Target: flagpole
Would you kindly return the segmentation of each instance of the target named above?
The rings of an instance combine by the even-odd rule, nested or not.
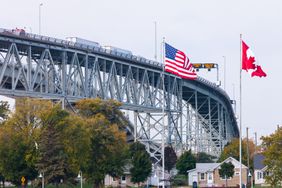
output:
[[[242,188],[242,34],[240,34],[240,118],[239,127],[240,125],[239,134],[239,153],[240,157],[239,155],[240,161],[240,188]]]
[[[162,59],[163,63],[162,72],[163,93],[162,106],[162,126],[163,124],[162,131],[162,177],[163,181],[162,183],[162,187],[165,188],[165,156],[165,120],[164,122],[165,114],[165,82],[164,84],[165,78],[164,70],[165,62],[165,39],[163,36],[162,49]]]

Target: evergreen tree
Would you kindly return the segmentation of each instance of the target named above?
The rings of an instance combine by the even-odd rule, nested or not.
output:
[[[131,176],[131,180],[133,183],[137,183],[144,182],[148,177],[151,173],[152,169],[152,164],[150,159],[150,155],[147,152],[145,148],[145,146],[138,142],[134,142],[136,143],[131,144],[130,148],[130,152],[132,167],[130,170]]]
[[[196,156],[196,162],[199,163],[210,163],[214,162],[214,159],[217,158],[204,152],[199,152]]]
[[[44,172],[45,176],[44,176],[46,183],[53,183],[57,185],[61,180],[65,180],[67,176],[68,170],[67,157],[64,150],[64,146],[61,137],[62,130],[66,126],[64,120],[68,114],[66,111],[60,110],[59,106],[54,107],[48,114],[44,114],[42,118],[43,126],[40,138],[38,145],[39,149],[39,159],[37,165],[39,172]]]
[[[192,154],[191,150],[184,152],[177,161],[176,166],[177,169],[179,174],[187,175],[187,171],[195,168],[196,164],[196,159],[194,155]]]

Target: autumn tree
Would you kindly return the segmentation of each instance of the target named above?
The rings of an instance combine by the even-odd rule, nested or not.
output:
[[[270,136],[262,137],[262,145],[265,150],[263,153],[264,157],[265,155],[264,163],[267,167],[267,170],[268,174],[266,177],[266,181],[273,187],[277,186],[278,184],[282,182],[282,127],[280,127],[272,134]]]
[[[187,171],[195,168],[196,164],[196,159],[194,155],[192,153],[190,149],[189,151],[185,151],[180,157],[177,161],[176,166],[177,169],[179,174],[187,175]]]
[[[4,120],[8,117],[9,111],[9,105],[7,101],[0,101],[0,117],[3,121]]]
[[[127,147],[126,138],[126,133],[123,131],[124,125],[121,118],[122,114],[118,109],[121,104],[112,100],[108,101],[104,101],[100,99],[85,99],[80,101],[76,104],[79,114],[83,117],[85,121],[88,126],[90,142],[90,152],[86,156],[87,165],[86,169],[86,173],[94,182],[94,187],[103,187],[103,181],[106,174],[109,174],[113,176],[117,176],[123,174],[123,168],[127,159],[125,156]]]
[[[222,163],[219,169],[219,174],[222,179],[225,179],[226,183],[226,185],[225,185],[227,188],[227,179],[233,177],[234,173],[234,165],[230,162],[226,163],[225,161],[223,164]]]
[[[223,151],[220,156],[218,162],[222,162],[223,161],[229,157],[232,157],[239,161],[239,139],[234,139],[224,147]],[[244,139],[242,141],[242,163],[247,166],[248,162],[247,149],[247,141],[248,140]],[[250,168],[253,169],[253,159],[255,148],[253,141],[249,140],[249,160]]]
[[[0,168],[4,177],[8,180],[12,182],[16,185],[20,185],[20,177],[24,176],[28,180],[32,180],[37,176],[37,172],[35,166],[36,156],[36,141],[38,137],[39,130],[36,128],[40,125],[40,121],[38,117],[39,113],[50,108],[52,104],[47,101],[39,100],[34,100],[26,98],[20,98],[16,100],[16,105],[15,112],[11,114],[9,118],[2,124],[0,132]]]

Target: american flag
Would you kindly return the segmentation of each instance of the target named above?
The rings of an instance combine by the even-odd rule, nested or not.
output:
[[[193,68],[193,66],[189,59],[185,54],[185,53],[177,49],[166,43],[165,44],[165,71],[168,72],[172,73],[181,77],[182,78],[187,79],[191,79],[193,80],[197,78],[197,76]]]

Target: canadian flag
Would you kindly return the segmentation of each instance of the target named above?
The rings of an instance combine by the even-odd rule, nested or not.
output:
[[[250,73],[252,77],[256,76],[261,77],[265,77],[267,76],[265,72],[262,70],[261,66],[255,64],[255,59],[254,54],[250,49],[248,45],[243,41],[242,42],[242,69],[245,70]]]

